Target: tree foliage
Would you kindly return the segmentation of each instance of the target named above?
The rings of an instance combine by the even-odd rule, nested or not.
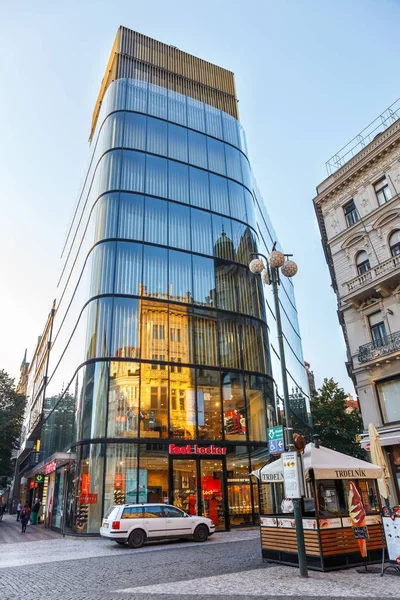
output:
[[[12,465],[11,458],[13,450],[18,448],[21,429],[23,421],[26,398],[22,395],[16,392],[14,381],[4,370],[0,370],[0,484],[4,486],[8,478],[12,476]]]
[[[332,378],[328,379],[326,378],[320,388],[315,392],[311,401],[311,411],[315,432],[319,434],[321,445],[326,447],[360,459],[366,459],[366,455],[356,438],[363,429],[361,417],[356,411],[346,412],[346,405],[347,395]]]

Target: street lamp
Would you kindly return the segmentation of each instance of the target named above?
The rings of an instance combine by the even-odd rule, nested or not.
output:
[[[293,255],[283,253],[276,249],[276,241],[268,258],[260,253],[250,253],[250,256],[254,256],[249,265],[250,271],[254,274],[261,274],[262,283],[272,286],[278,335],[284,402],[284,410],[286,418],[286,423],[288,442],[288,452],[296,452],[293,435],[293,429],[291,425],[289,393],[288,388],[284,347],[282,326],[278,292],[278,287],[280,284],[280,273],[285,276],[290,278],[296,274],[298,269],[296,263],[289,258]],[[301,577],[308,577],[307,563],[306,556],[300,498],[293,498],[294,514],[295,520],[297,544],[299,561],[299,569]],[[259,257],[264,258],[265,266],[261,259]]]

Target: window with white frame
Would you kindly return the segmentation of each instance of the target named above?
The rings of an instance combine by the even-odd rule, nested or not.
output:
[[[379,204],[382,205],[388,201],[392,198],[392,196],[386,177],[384,177],[374,185],[374,187],[377,199]]]
[[[400,379],[398,378],[393,380],[379,383],[376,385],[378,393],[380,405],[384,422],[387,423],[400,421],[400,404],[399,400],[400,394]]]
[[[370,264],[367,252],[363,250],[358,253],[356,257],[356,263],[358,275],[361,275],[365,273],[371,269]]]
[[[387,342],[387,338],[386,327],[383,318],[382,312],[378,310],[378,312],[371,314],[368,318],[370,326],[371,334],[374,345],[376,348],[384,346]]]
[[[392,256],[396,256],[400,254],[400,230],[393,231],[389,238],[389,245],[391,253]]]
[[[344,211],[347,224],[350,227],[356,223],[359,219],[359,217],[357,209],[354,201],[353,199],[348,202],[348,203],[344,205],[343,209]]]

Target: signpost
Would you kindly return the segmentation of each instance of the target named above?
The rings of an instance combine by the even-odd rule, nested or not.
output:
[[[299,472],[297,452],[287,452],[282,454],[283,470],[285,498],[297,499],[301,498],[301,480]]]
[[[270,428],[269,427],[267,431],[268,437],[268,449],[271,454],[284,452],[285,449],[283,425]]]

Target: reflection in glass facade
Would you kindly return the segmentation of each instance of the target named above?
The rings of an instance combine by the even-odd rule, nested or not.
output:
[[[226,101],[210,87],[208,101],[199,99],[201,86],[180,94],[175,84],[154,80],[154,71],[144,77],[136,57],[136,73],[115,77],[103,96],[92,134],[90,167],[63,254],[64,263],[59,285],[61,291],[54,320],[46,393],[47,410],[40,438],[45,455],[72,450],[73,456],[61,483],[57,474],[57,490],[64,484],[65,520],[50,523],[73,533],[98,533],[102,516],[113,502],[172,502],[191,513],[210,514],[220,529],[256,522],[256,498],[248,473],[266,460],[267,427],[277,423],[278,414],[272,368],[275,349],[271,346],[267,325],[272,323],[260,279],[248,270],[249,253],[270,248],[272,231],[265,222],[266,212],[253,184],[243,131],[237,119],[220,105]],[[213,446],[225,450],[215,463],[195,455],[185,459],[171,456],[169,444],[203,448]],[[292,284],[287,282],[282,307],[296,335],[298,331]],[[204,69],[219,69],[221,81],[233,82],[232,74],[199,60]],[[301,362],[301,340],[291,343],[291,332],[286,339]],[[60,414],[68,425],[61,437],[54,426]],[[124,30],[123,36],[135,35],[138,53],[143,36]],[[304,377],[293,370],[293,380],[301,388]]]

